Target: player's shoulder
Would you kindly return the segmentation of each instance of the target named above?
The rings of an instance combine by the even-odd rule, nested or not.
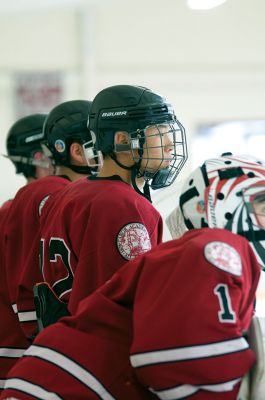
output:
[[[19,189],[14,198],[15,202],[21,198],[28,196],[28,197],[32,197],[38,194],[42,195],[43,192],[47,191],[47,188],[54,187],[58,185],[60,181],[61,182],[68,181],[65,179],[63,179],[57,176],[47,176],[33,181],[25,185]]]
[[[237,234],[235,234],[227,230],[219,228],[203,228],[199,229],[193,229],[186,232],[179,238],[163,243],[157,247],[157,252],[179,252],[182,257],[188,256],[190,258],[196,258],[200,254],[204,254],[206,250],[204,249],[235,249],[233,250],[240,254],[250,250],[249,242],[243,237]]]
[[[222,228],[202,228],[200,229],[194,229],[186,232],[180,239],[176,239],[176,241],[180,241],[182,249],[190,254],[206,253],[210,249],[221,249],[229,251],[236,252],[242,256],[246,253],[251,251],[250,249],[250,245],[246,238]]]
[[[0,220],[1,228],[2,226],[8,217],[10,208],[11,208],[12,202],[12,200],[7,200],[9,201],[4,202],[0,208]]]
[[[196,272],[198,269],[206,271],[226,273],[232,274],[235,276],[241,276],[246,257],[250,250],[248,242],[242,237],[223,229],[213,228],[203,228],[188,231],[180,238],[166,242],[158,246],[145,256],[149,258],[149,268],[159,268],[162,259],[166,269],[174,270],[180,268],[180,272],[184,274]],[[209,270],[209,265],[217,267]]]
[[[102,202],[107,201],[113,204],[118,203],[122,204],[125,200],[128,204],[140,200],[144,202],[147,201],[144,197],[139,194],[133,189],[131,185],[125,182],[117,175],[112,175],[114,176],[98,178],[100,177],[90,177],[87,181],[91,184],[88,187],[88,191],[93,192],[98,201]]]
[[[150,201],[141,193],[137,192],[131,185],[122,181],[113,181],[115,182],[112,186],[110,191],[109,192],[110,198],[111,198],[113,202],[118,201],[122,202],[123,201],[127,203],[128,204],[132,203],[131,204],[144,206],[147,208],[154,209],[154,207]]]
[[[0,206],[0,210],[1,212],[4,211],[8,210],[12,203],[12,199],[10,199],[6,201]]]
[[[11,209],[13,214],[19,214],[21,210],[27,210],[31,212],[36,209],[39,216],[44,204],[51,194],[56,192],[62,189],[65,185],[71,182],[65,178],[63,179],[57,176],[47,176],[27,184],[18,190],[12,202]]]
[[[222,228],[202,228],[200,229],[195,229],[190,231],[185,234],[186,238],[189,238],[189,241],[192,237],[195,244],[197,243],[206,244],[213,241],[218,241],[226,243],[234,247],[249,247],[249,242],[242,236]],[[191,233],[189,237],[189,232]]]
[[[36,186],[36,191],[43,190],[43,191],[59,187],[69,186],[68,185],[72,182],[66,177],[54,175],[50,175],[37,180],[32,183],[31,189],[35,188]]]
[[[243,264],[254,263],[256,262],[249,242],[243,237],[237,234],[231,232],[225,229],[217,228],[202,228],[192,230],[186,233],[181,240],[184,240],[184,249],[183,253],[188,257],[186,258],[196,260],[203,264],[205,261],[213,265],[221,266],[220,269],[225,269],[224,266],[227,265],[226,271],[237,275],[241,274]],[[230,269],[235,268],[235,272]]]
[[[85,179],[81,178],[76,181],[72,182],[68,181],[68,184],[58,188],[58,189],[51,192],[47,199],[44,196],[45,206],[42,212],[42,220],[44,221],[48,218],[50,224],[50,219],[55,218],[58,222],[58,218],[67,216],[69,217],[78,210],[78,213],[81,213],[81,210],[88,208],[87,193],[85,189],[87,184]]]

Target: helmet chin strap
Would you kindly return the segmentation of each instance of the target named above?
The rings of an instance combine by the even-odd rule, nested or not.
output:
[[[15,162],[33,166],[38,167],[45,168],[49,168],[49,164],[50,165],[48,161],[35,159],[32,157],[18,156],[6,155],[2,155],[5,157]]]
[[[138,174],[137,164],[136,163],[132,170],[132,174],[131,178],[133,187],[136,192],[143,196],[151,203],[152,203],[150,191],[150,187],[147,181],[145,181],[143,188],[143,192],[140,191],[136,183],[137,174]]]
[[[139,162],[134,164],[134,165],[129,167],[124,165],[117,160],[115,153],[111,153],[110,156],[117,165],[126,170],[131,170],[131,177],[132,185],[135,191],[139,194],[143,196],[149,201],[152,203],[151,199],[150,190],[149,184],[145,181],[145,183],[143,187],[143,192],[140,191],[136,183],[136,179],[140,168],[141,162],[141,157],[139,161]]]
[[[5,157],[11,160],[16,163],[20,163],[26,165],[32,166],[35,167],[35,174],[31,176],[30,177],[36,180],[38,179],[38,177],[36,173],[36,167],[47,169],[48,169],[50,165],[48,161],[35,159],[32,157],[19,156],[11,155],[2,155]],[[55,174],[55,166],[53,163],[53,174]]]
[[[95,168],[87,166],[80,166],[74,165],[69,163],[69,164],[65,165],[75,172],[79,174],[88,175],[90,175],[98,171],[96,167]]]
[[[129,167],[124,165],[117,160],[116,155],[115,153],[110,153],[109,155],[114,162],[120,167],[126,170],[132,170],[135,164],[134,165]]]

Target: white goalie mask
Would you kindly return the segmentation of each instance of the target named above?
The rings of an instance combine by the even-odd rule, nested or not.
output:
[[[180,208],[188,229],[207,227],[214,228],[223,228],[247,238],[256,254],[261,267],[265,269],[265,164],[260,161],[256,161],[251,157],[244,156],[244,157],[223,156],[216,159],[207,160],[202,166],[198,168],[189,176],[184,185],[180,198]]]

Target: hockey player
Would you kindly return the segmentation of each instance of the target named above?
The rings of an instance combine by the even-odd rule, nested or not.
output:
[[[42,178],[33,182],[19,190],[14,199],[10,208],[5,230],[5,264],[9,293],[13,308],[29,341],[36,330],[36,314],[33,299],[33,285],[40,277],[39,260],[39,240],[38,233],[40,216],[45,207],[48,197],[60,190],[74,181],[91,173],[91,168],[88,164],[86,155],[90,146],[93,146],[90,133],[87,128],[87,117],[91,102],[83,100],[73,100],[58,105],[49,113],[44,123],[43,133],[55,165],[55,175]]]
[[[6,145],[7,149],[7,157],[12,160],[17,174],[22,174],[25,178],[27,184],[52,172],[51,160],[44,156],[40,143],[43,139],[42,127],[47,114],[34,114],[18,119],[11,127],[7,135]],[[18,319],[12,309],[7,288],[6,272],[4,261],[4,233],[6,220],[8,216],[9,209],[13,201],[9,200],[0,207],[0,273],[1,279],[0,302],[0,313],[2,321],[0,325],[0,389],[3,388],[5,376],[14,363],[23,353],[28,346],[27,341],[20,328]]]
[[[184,129],[175,116],[172,107],[164,98],[148,89],[136,86],[119,85],[104,89],[97,95],[92,103],[89,118],[89,128],[95,141],[96,148],[104,154],[104,164],[98,175],[66,188],[49,211],[48,222],[42,230],[41,249],[42,270],[44,280],[49,283],[60,300],[69,303],[69,311],[74,313],[80,300],[92,292],[112,276],[117,269],[126,262],[149,250],[160,242],[162,237],[162,219],[160,215],[150,203],[150,199],[145,186],[143,194],[139,189],[136,182],[137,178],[151,184],[153,188],[168,186],[173,182],[186,160],[186,145]],[[48,315],[47,319],[52,321],[52,316]]]
[[[181,195],[181,208],[189,231],[179,239],[164,243],[125,265],[106,283],[93,294],[82,301],[75,316],[63,319],[44,330],[11,372],[2,399],[13,397],[24,400],[52,398],[57,399],[98,399],[117,400],[154,399],[235,400],[242,377],[255,362],[255,356],[248,343],[248,331],[253,314],[255,292],[260,274],[260,267],[264,267],[265,186],[264,167],[257,164],[243,162],[235,167],[226,163],[228,159],[224,158],[207,161],[192,173],[187,180]]]

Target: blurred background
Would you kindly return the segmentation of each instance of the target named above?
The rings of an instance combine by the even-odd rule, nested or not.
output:
[[[47,112],[59,102],[79,98],[92,100],[98,91],[112,84],[136,84],[146,86],[164,95],[173,103],[177,116],[186,128],[188,138],[189,160],[179,179],[182,180],[190,169],[203,161],[205,157],[217,155],[224,151],[231,151],[235,153],[251,153],[262,159],[265,147],[265,0],[228,0],[218,7],[207,10],[194,10],[189,8],[186,0],[136,0],[132,2],[121,0],[0,0],[0,154],[6,154],[5,141],[8,129],[17,118],[35,112]],[[12,162],[0,156],[0,166],[2,173],[0,196],[0,204],[15,193],[18,187],[24,184],[23,178],[15,176]],[[192,1],[199,4],[199,0]]]
[[[265,4],[264,0],[227,0],[216,8],[199,10],[189,8],[186,0],[100,0],[0,0],[0,154],[6,154],[5,142],[7,131],[17,118],[35,112],[47,112],[59,102],[80,98],[91,100],[104,87],[116,84],[134,84],[146,86],[164,95],[174,106],[178,118],[186,128],[188,140],[189,160],[179,178],[172,187],[154,194],[154,202],[164,217],[175,206],[182,181],[190,170],[198,165],[207,157],[213,157],[227,151],[239,154],[248,153],[260,158],[265,158]],[[24,178],[15,175],[13,164],[0,155],[1,184],[0,193],[0,204],[13,196],[24,183]],[[200,0],[192,0],[197,5]]]

